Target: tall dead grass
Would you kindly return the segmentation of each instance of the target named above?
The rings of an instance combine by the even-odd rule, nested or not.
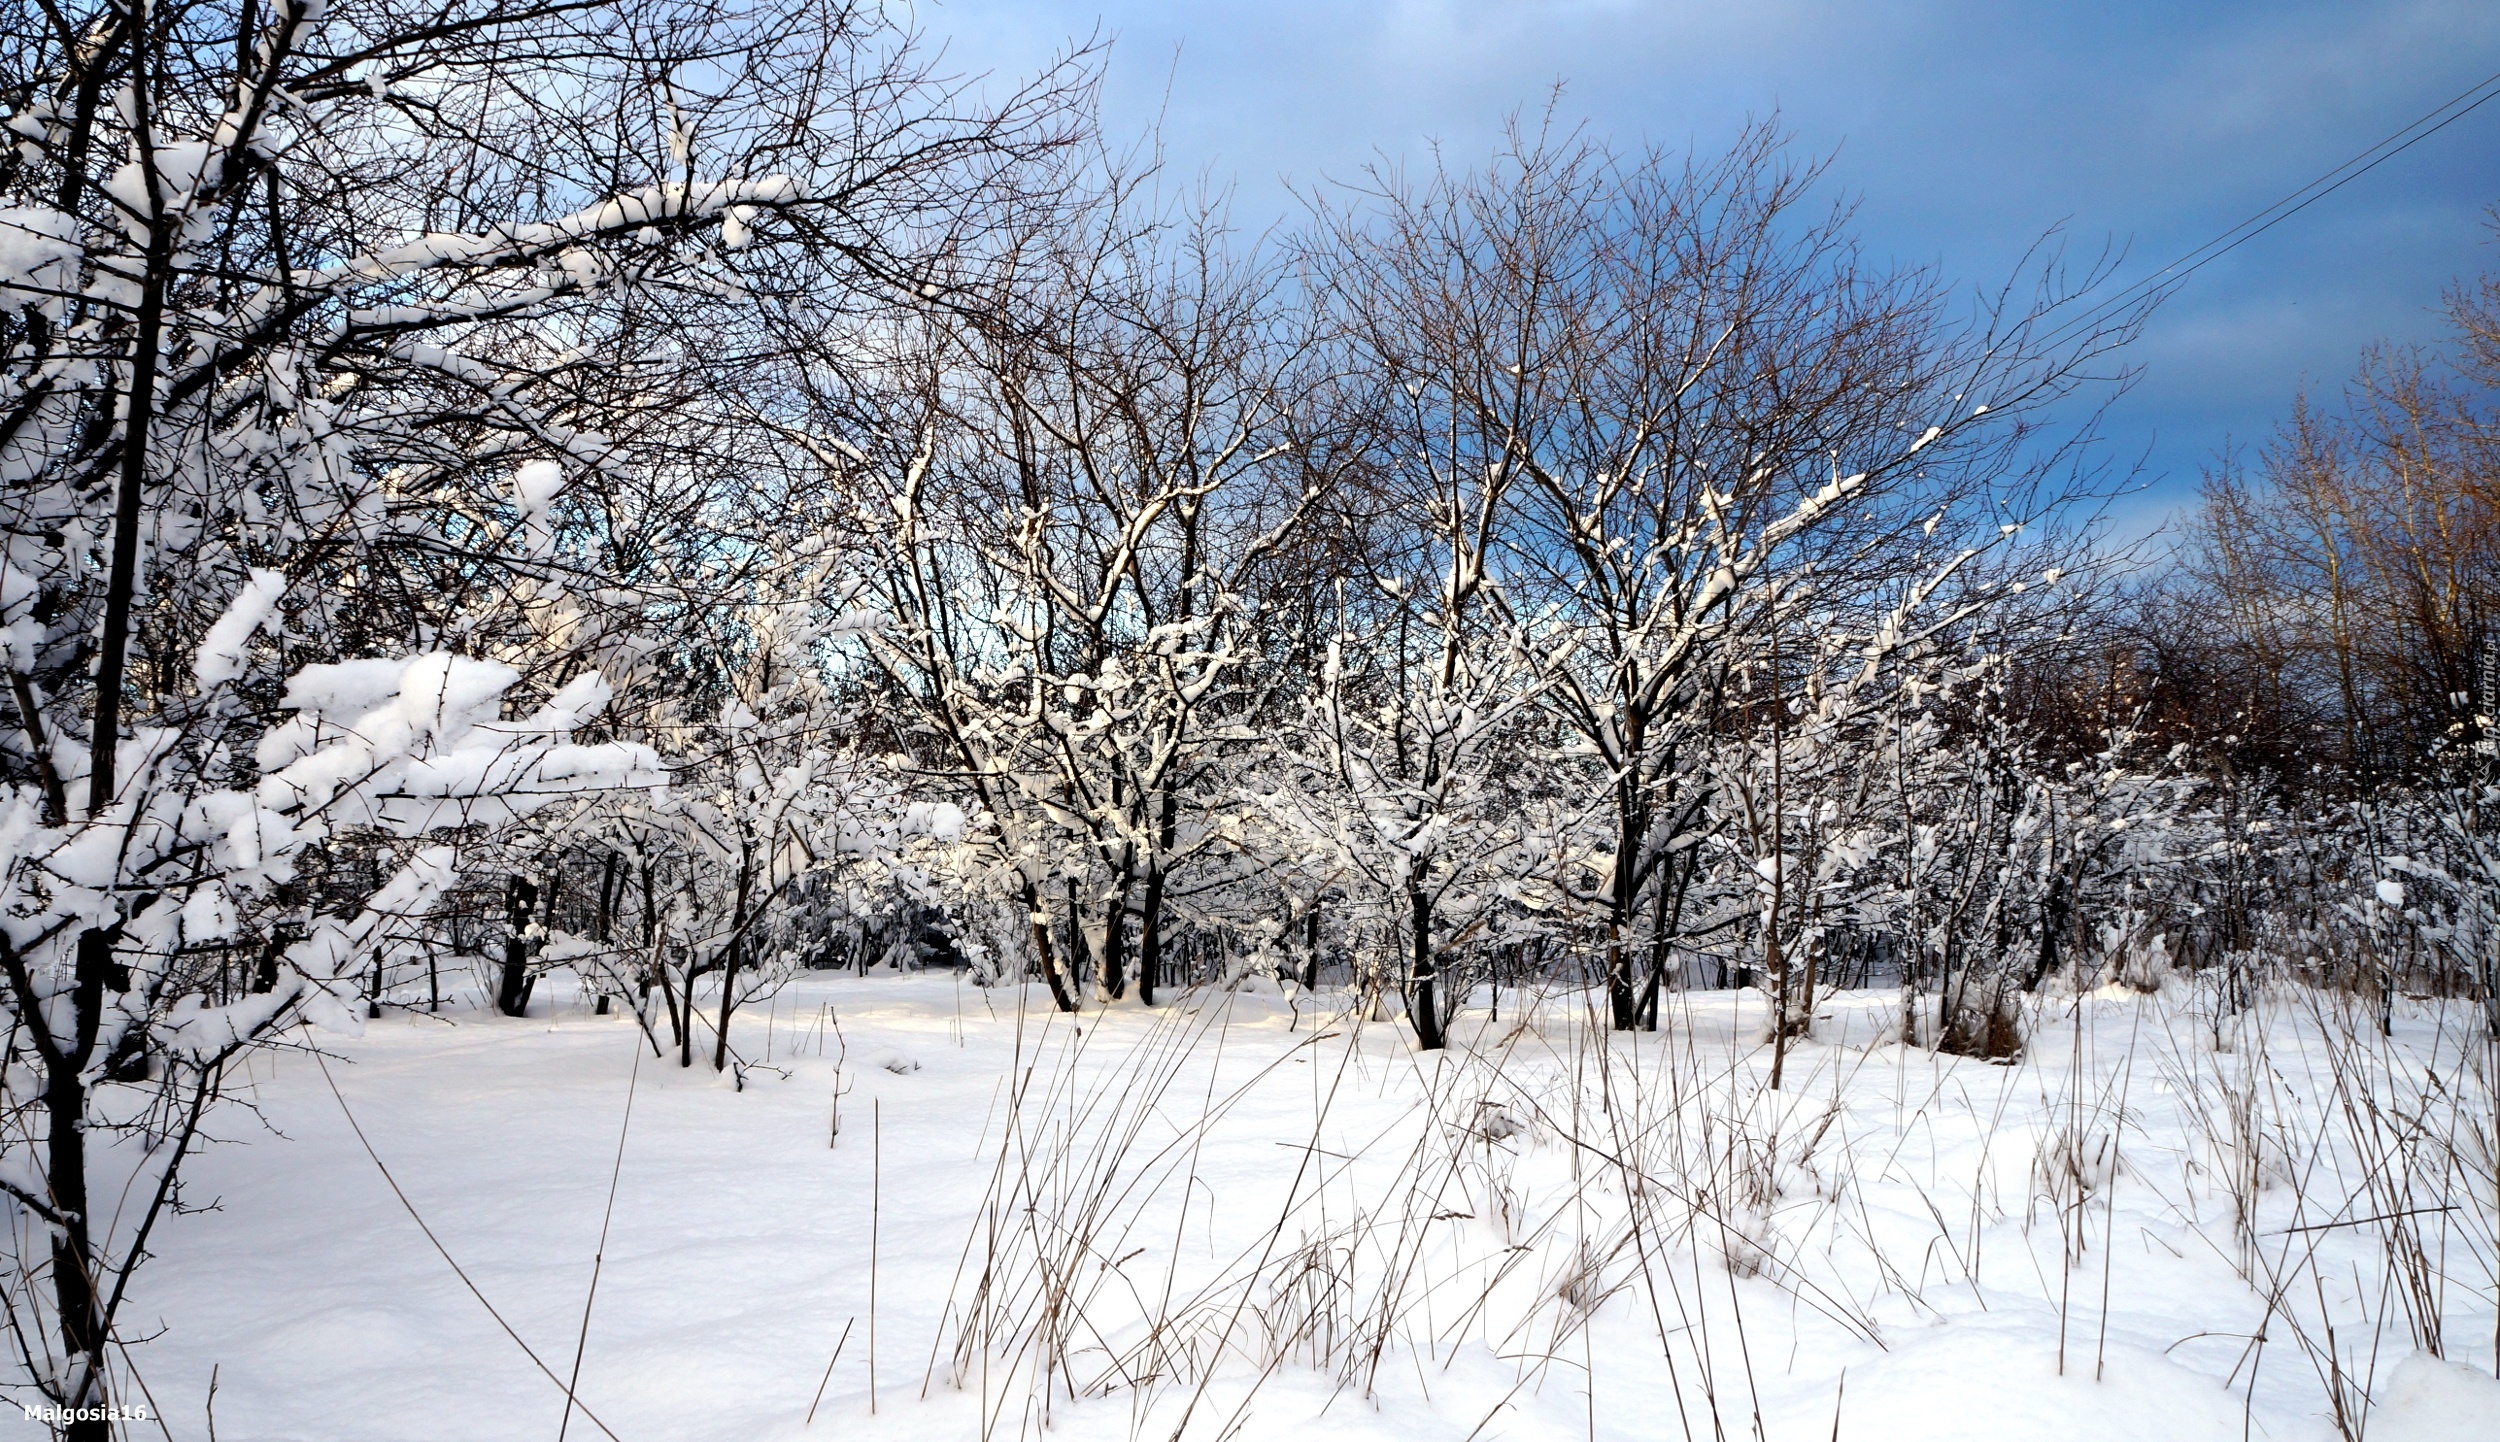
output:
[[[1470,1017],[1445,1054],[1416,1054],[1355,995],[1332,1012],[1302,1007],[1291,1036],[1236,1037],[1219,993],[1137,1020],[1026,1018],[1014,1073],[985,1142],[992,1167],[924,1379],[979,1393],[983,1438],[1035,1435],[1068,1403],[1119,1397],[1155,1436],[1226,1436],[1272,1379],[1290,1367],[1370,1399],[1390,1366],[1424,1375],[1470,1346],[1515,1366],[1520,1389],[1563,1377],[1594,1395],[1596,1319],[1632,1320],[1668,1379],[1686,1436],[1759,1434],[1765,1346],[1793,1347],[1801,1329],[1885,1348],[1887,1315],[1938,1313],[1937,1287],[1981,1296],[1991,1236],[2054,1239],[2056,1263],[2039,1278],[2058,1314],[2060,1368],[2102,1370],[2122,1209],[2173,1218],[2209,1240],[2248,1284],[2261,1320],[2242,1338],[2229,1380],[2252,1393],[2268,1353],[2289,1350],[2316,1378],[2321,1410],[2346,1438],[2361,1437],[2373,1378],[2393,1347],[2462,1356],[2456,1318],[2496,1312],[2500,1173],[2494,1168],[2492,1050],[2466,1007],[2384,1036],[2367,1004],[2286,981],[2218,1003],[2183,989],[2117,1001],[2028,1000],[2026,1059],[2012,1067],[1924,1052],[1861,1012],[1864,1036],[1792,1052],[1784,1087],[1770,1090],[1740,1014],[1676,1003],[1658,1037],[1608,1033],[1576,991],[1506,993],[1500,1025]],[[1277,1166],[1256,1195],[1219,1196],[1199,1175],[1209,1145],[1242,1146],[1250,1114]],[[1414,1103],[1385,1123],[1367,1103],[1404,1088]],[[1276,1130],[1278,1093],[1298,1097],[1291,1135]],[[2186,1119],[2163,1131],[2143,1124],[2155,1105]]]

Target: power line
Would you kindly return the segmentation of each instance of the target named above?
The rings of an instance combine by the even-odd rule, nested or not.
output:
[[[2476,110],[2500,94],[2500,72],[2495,72],[2357,155],[2147,277],[2142,278],[2055,330],[2041,344],[2051,348],[2076,332],[2101,321],[2109,313],[2148,296],[2175,291],[2190,275]]]

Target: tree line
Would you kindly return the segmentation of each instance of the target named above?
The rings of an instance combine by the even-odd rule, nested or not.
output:
[[[952,80],[883,7],[819,1],[11,5],[0,69],[12,146],[0,158],[0,630],[11,672],[0,741],[7,1194],[20,1244],[3,1295],[25,1387],[71,1410],[111,1403],[123,1296],[237,1055],[475,988],[513,1016],[560,970],[682,1064],[741,1071],[733,1015],[803,966],[953,963],[1071,1009],[1258,976],[1351,989],[1435,1047],[1504,985],[1581,988],[1601,1026],[1654,1031],[1679,988],[1758,986],[1783,1051],[1833,986],[1898,986],[1907,1041],[2012,1058],[2024,992],[2194,973],[2233,1004],[2279,968],[2374,991],[2435,986],[2491,998],[2489,486],[2500,291],[2459,290],[2453,351],[2373,353],[2349,388],[2218,467],[2174,552],[2100,545],[2093,417],[2123,386],[2142,311],[2095,306],[2106,270],[2043,252],[1988,291],[1867,256],[1818,164],[1767,125],[1718,152],[1619,147],[1530,114],[1482,165],[1391,167],[1317,195],[1290,231],[1252,234],[1098,134],[1087,51],[1018,86]],[[91,1197],[140,1198],[99,1226]]]

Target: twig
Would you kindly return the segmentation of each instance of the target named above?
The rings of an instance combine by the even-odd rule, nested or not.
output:
[[[575,1402],[575,1391],[586,1347],[586,1340],[613,1212],[613,1207],[621,1176],[621,1167],[634,1104],[640,1052],[638,1045],[633,1050],[633,1061],[629,1076],[628,1094],[603,1217],[599,1241],[594,1253],[594,1265],[577,1338],[576,1352],[566,1386],[567,1403],[560,1425],[558,1442],[563,1442]]]
[[[817,1410],[833,1370],[846,1343],[856,1319],[848,1318],[813,1398],[803,1426],[810,1426]]]
[[[2327,1230],[2340,1227],[2355,1226],[2425,1214],[2447,1213],[2460,1210],[2454,1203],[2416,1208],[2396,1212],[2343,1220],[2286,1227],[2266,1235],[2283,1235]]]
[[[872,1215],[869,1290],[868,1365],[869,1395],[871,1416],[877,1413],[876,1384],[876,1325],[878,1282],[878,1250],[881,1213],[881,1121],[879,1101],[872,1099]]]
[[[564,1389],[588,1420],[613,1442],[622,1441],[586,1404],[571,1398],[571,1390],[499,1313],[426,1223],[366,1137],[327,1068],[326,1061],[318,1049],[309,1049],[358,1141],[422,1233],[463,1284],[509,1338],[552,1383]]]

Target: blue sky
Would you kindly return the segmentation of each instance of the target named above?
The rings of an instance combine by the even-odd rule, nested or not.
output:
[[[1975,285],[2002,279],[2034,238],[2062,224],[2075,252],[2127,246],[2126,278],[2161,267],[2500,68],[2500,5],[2488,0],[2387,0],[2383,3],[1980,3],[1976,0],[1667,4],[1652,0],[1400,0],[1371,4],[1287,0],[946,0],[920,12],[962,68],[1028,72],[1073,35],[1114,37],[1105,119],[1116,132],[1138,133],[1157,122],[1173,170],[1234,185],[1236,218],[1250,229],[1293,214],[1292,186],[1355,178],[1371,159],[1422,157],[1434,142],[1461,164],[1489,153],[1505,115],[1564,83],[1561,117],[1623,142],[1723,148],[1749,116],[1779,115],[1804,151],[1833,154],[1833,192],[1855,197],[1869,251]],[[2105,429],[2114,459],[2143,459],[2148,487],[2122,517],[2126,530],[2145,530],[2193,493],[2197,473],[2228,440],[2259,440],[2301,387],[2333,389],[2371,339],[2436,340],[2442,287],[2500,262],[2483,214],[2500,196],[2500,100],[2492,103],[2196,275],[2154,319],[2133,356],[2143,375]]]

